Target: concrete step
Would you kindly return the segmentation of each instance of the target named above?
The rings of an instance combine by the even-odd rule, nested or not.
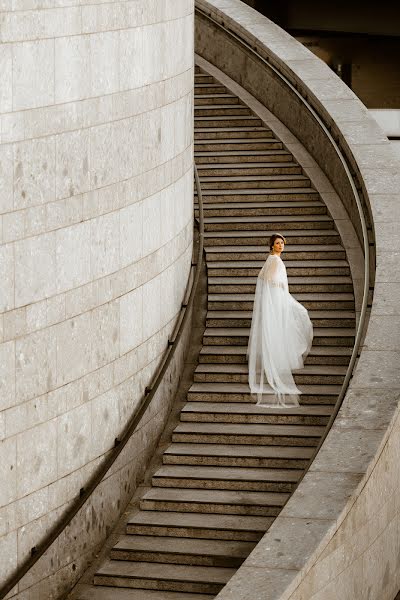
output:
[[[334,223],[328,215],[298,215],[276,216],[272,215],[245,217],[205,217],[204,222],[205,233],[216,232],[216,233],[225,232],[233,233],[238,232],[262,232],[266,228],[270,229],[274,227],[277,231],[284,229],[289,232],[301,230],[303,234],[312,235],[313,230],[324,231],[334,231]]]
[[[272,522],[271,517],[229,515],[221,514],[208,514],[206,520],[201,513],[186,513],[155,511],[140,511],[130,517],[127,524],[127,533],[148,536],[152,535],[172,538],[183,537],[195,539],[220,540],[234,540],[246,542],[257,542],[264,534]],[[168,456],[173,457],[175,445],[171,445],[171,452]],[[178,444],[180,451],[182,445]],[[199,452],[203,452],[200,447]]]
[[[253,150],[254,151],[264,151],[276,149],[282,149],[283,146],[281,142],[266,135],[265,137],[256,139],[242,138],[235,139],[231,138],[221,139],[201,139],[195,138],[194,144],[195,159],[197,163],[197,152],[210,152],[215,153],[219,151],[225,151],[232,150],[236,152]],[[225,124],[233,127],[234,123],[234,117],[231,117],[231,120]],[[239,120],[242,121],[247,117],[238,118],[237,116],[236,121],[237,125],[240,125]],[[212,121],[210,121],[210,127],[212,127]]]
[[[188,392],[187,399],[190,402],[209,402],[248,403],[255,404],[257,399],[255,395],[251,394],[250,389],[247,383],[222,383],[214,382],[210,383],[193,383]],[[310,404],[315,405],[320,404],[331,405],[335,403],[341,388],[341,385],[300,385],[299,388],[301,392],[301,404],[308,405]],[[291,445],[288,441],[282,445]],[[247,443],[245,442],[234,442],[237,443]]]
[[[195,73],[195,82],[196,84],[201,83],[206,84],[214,84],[218,83],[213,76],[210,75],[206,73]]]
[[[351,293],[353,289],[351,277],[346,276],[334,276],[326,277],[320,276],[308,277],[295,277],[289,276],[289,292],[296,293],[331,293],[340,292]],[[209,294],[254,294],[256,289],[257,277],[208,277],[208,290]]]
[[[269,248],[266,243],[264,245],[234,246],[229,245],[217,247],[205,246],[206,258],[208,267],[210,267],[214,261],[228,261],[255,260],[265,262],[269,252]],[[289,261],[329,260],[344,260],[346,256],[344,249],[340,244],[324,245],[301,244],[293,245],[289,244],[285,246],[284,258],[286,266]]]
[[[316,448],[293,446],[244,445],[185,443],[180,442],[171,444],[163,454],[163,464],[216,466],[250,468],[257,467],[284,469],[305,469]]]
[[[129,589],[97,586],[93,586],[85,584],[78,584],[77,588],[78,590],[75,600],[214,600],[215,594],[210,595],[185,593],[180,592],[162,591],[138,589]]]
[[[222,364],[202,363],[197,366],[194,375],[194,382],[248,383],[248,368],[247,364]],[[307,384],[314,385],[342,385],[346,372],[346,366],[324,366],[308,365],[307,367],[295,372],[295,381],[297,385]]]
[[[308,310],[354,310],[354,295],[351,293],[294,293],[293,296]],[[208,310],[253,310],[254,294],[208,294]]]
[[[153,477],[152,482],[153,487],[161,487],[191,489],[231,490],[278,492],[291,493],[303,470],[270,469],[260,468],[245,469],[238,467],[219,467],[172,465],[168,465],[160,468]],[[215,566],[234,566],[228,564]]]
[[[301,174],[291,173],[293,174],[277,174],[255,175],[249,175],[223,176],[219,175],[215,176],[201,176],[201,186],[202,190],[232,190],[249,189],[253,190],[257,189],[261,190],[276,187],[310,187],[311,185],[309,178]]]
[[[301,201],[292,201],[288,202],[275,202],[271,201],[267,202],[241,203],[209,203],[204,206],[204,215],[206,218],[213,217],[254,217],[271,215],[271,216],[294,215],[300,216],[309,215],[325,215],[327,212],[326,206],[321,202],[317,200]],[[198,204],[195,205],[196,213],[196,217],[198,217]]]
[[[241,245],[246,246],[255,244],[256,245],[266,244],[270,237],[276,230],[269,229],[264,231],[205,231],[204,240],[207,247],[237,244],[239,251]],[[315,229],[291,230],[286,228],[279,230],[281,234],[290,241],[290,244],[299,244],[303,245],[308,243],[313,244],[317,243],[321,244],[325,243],[329,245],[340,242],[340,238],[338,232],[333,229],[327,229],[321,230]]]
[[[213,118],[216,116],[240,116],[240,117],[248,115],[250,116],[254,116],[252,112],[246,105],[240,104],[194,104],[194,113],[195,119],[198,117],[205,117],[207,116]]]
[[[240,444],[297,446],[306,447],[316,447],[324,430],[324,426],[316,426],[268,424],[246,424],[224,423],[206,423],[182,422],[175,427],[172,437],[172,442],[216,444]],[[228,399],[234,394],[225,393]],[[203,397],[212,393],[202,392]],[[208,384],[193,384],[197,386],[204,386]],[[239,386],[244,384],[230,384]],[[217,402],[216,397],[212,401]]]
[[[182,410],[180,418],[182,422],[244,423],[281,424],[326,425],[333,410],[328,406],[314,405],[295,407],[283,407],[277,408],[261,406],[256,404],[242,403],[187,402]],[[201,367],[207,365],[198,365]],[[219,366],[223,367],[223,365],[214,365]]]
[[[194,134],[194,139],[196,140],[200,139],[204,140],[209,139],[240,139],[247,138],[251,139],[264,138],[270,138],[274,137],[272,131],[264,127],[241,126],[243,127],[237,127],[225,128],[221,127],[211,128],[197,128]]]
[[[199,362],[204,364],[207,363],[242,364],[247,363],[247,346],[237,346],[219,345],[211,346],[203,345],[200,351],[199,358]],[[349,362],[352,350],[351,347],[329,346],[313,346],[311,349],[306,361],[306,365],[313,366],[323,366],[325,367],[337,365],[347,366]]]
[[[205,330],[203,337],[203,345],[242,345],[247,346],[248,342],[249,332],[249,328],[210,328]],[[313,346],[321,345],[350,346],[354,344],[355,330],[352,328],[314,328]]]
[[[233,150],[221,150],[217,152],[203,151],[197,150],[195,158],[197,165],[205,164],[208,166],[218,164],[236,164],[239,159],[246,167],[254,163],[265,163],[270,164],[276,162],[281,162],[286,161],[291,162],[293,159],[292,155],[286,150],[282,148],[283,149],[275,149],[265,150],[261,152],[256,150],[246,150],[238,151],[237,149]]]
[[[255,546],[255,542],[245,542],[221,540],[209,540],[165,537],[160,536],[124,535],[112,549],[110,559],[119,560],[168,564],[180,564],[196,566],[225,567],[238,568]],[[163,467],[167,469],[191,469],[188,467]]]
[[[224,311],[215,310],[208,311],[206,319],[206,328],[217,327],[251,327],[252,311]],[[355,313],[352,311],[338,311],[333,310],[329,311],[310,311],[309,314],[314,326],[319,328],[326,327],[339,327],[346,328],[350,327],[354,328],[355,324]]]
[[[302,169],[298,164],[287,159],[291,157],[285,157],[286,159],[279,162],[274,162],[268,163],[264,162],[244,163],[230,163],[198,164],[197,166],[200,178],[204,176],[235,176],[239,175],[248,176],[260,175],[283,174],[302,174]]]
[[[103,563],[94,576],[94,584],[127,588],[139,588],[181,592],[216,594],[220,591],[235,572],[235,569],[176,565],[142,562],[118,561],[107,560]]]
[[[145,510],[153,510],[191,512],[210,514],[228,514],[262,516],[276,516],[289,496],[285,493],[265,492],[252,492],[219,490],[187,489],[153,488],[144,495],[140,502],[140,509]]]
[[[306,261],[290,261],[285,260],[285,264],[288,276],[292,277],[335,276],[350,276],[350,269],[347,261],[341,260],[315,260],[311,259]],[[258,276],[259,273],[265,262],[264,260],[244,260],[242,261],[217,261],[207,262],[207,271],[209,276],[226,277],[239,276],[237,277],[252,276]]]
[[[198,128],[212,127],[213,128],[221,126],[222,127],[231,127],[248,126],[259,127],[263,125],[262,120],[253,115],[249,114],[250,115],[238,116],[233,115],[207,116],[194,116],[194,124],[195,130]],[[281,143],[281,147],[283,147]]]
[[[218,94],[194,94],[194,103],[196,107],[202,105],[215,105],[213,104],[222,105],[220,104],[229,105],[235,105],[239,104],[239,99],[237,96],[227,93],[222,93]],[[203,81],[201,83],[208,83]]]
[[[226,87],[222,85],[217,83],[203,82],[198,82],[200,83],[195,82],[194,91],[195,95],[201,95],[206,94],[204,95],[217,94],[224,94],[229,93]]]

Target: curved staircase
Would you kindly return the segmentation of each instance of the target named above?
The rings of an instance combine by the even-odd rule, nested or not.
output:
[[[223,587],[263,535],[290,495],[324,431],[345,375],[355,335],[355,316],[353,287],[345,252],[334,223],[319,195],[292,156],[256,115],[223,85],[197,67],[195,85],[195,156],[203,192],[205,224],[205,247],[208,276],[208,302],[205,333],[193,381],[170,444],[163,454],[163,466],[153,474],[151,489],[140,499],[140,509],[128,519],[125,531],[94,575],[94,586],[82,586],[76,598],[82,600],[211,600]],[[271,408],[256,406],[247,384],[246,350],[257,274],[266,258],[268,238],[276,230],[289,239],[284,254],[291,293],[308,309],[314,325],[314,342],[304,369],[296,373],[295,379],[302,391],[301,406],[297,408]]]

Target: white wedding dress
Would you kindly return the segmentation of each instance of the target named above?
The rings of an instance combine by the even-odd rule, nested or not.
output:
[[[249,385],[252,394],[257,394],[257,404],[272,406],[299,406],[298,395],[301,393],[294,382],[292,371],[303,367],[303,362],[311,347],[313,336],[313,329],[307,310],[289,294],[286,266],[278,255],[269,255],[258,276],[255,295],[251,327],[247,352],[249,368]]]

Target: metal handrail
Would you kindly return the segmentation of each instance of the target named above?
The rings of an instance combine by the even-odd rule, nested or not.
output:
[[[345,171],[351,187],[357,207],[361,225],[363,242],[364,260],[364,283],[361,310],[352,353],[345,377],[331,416],[323,434],[306,468],[300,477],[294,489],[296,489],[308,471],[311,464],[324,442],[342,405],[354,368],[357,359],[363,333],[368,304],[370,264],[368,230],[362,204],[353,175],[339,144],[334,138],[322,118],[302,94],[288,79],[280,70],[278,66],[272,63],[272,58],[262,56],[257,48],[253,47],[238,34],[227,27],[225,23],[221,23],[203,9],[196,6],[196,12],[208,19],[233,38],[253,54],[281,79],[304,105],[317,122],[332,145]]]
[[[70,523],[74,517],[84,505],[101,482],[120,454],[132,436],[157,391],[170,364],[187,323],[194,300],[201,272],[203,257],[204,233],[203,203],[201,189],[196,165],[194,163],[194,173],[198,199],[199,217],[198,221],[199,233],[197,260],[192,266],[191,274],[195,271],[194,277],[189,276],[184,298],[177,321],[178,325],[177,330],[168,341],[167,348],[163,360],[158,369],[157,375],[152,384],[146,388],[144,395],[134,414],[119,437],[115,439],[115,444],[111,452],[91,478],[85,487],[80,490],[79,495],[73,504],[66,512],[60,520],[41,542],[32,548],[30,556],[17,568],[15,573],[10,576],[0,590],[0,600],[6,596],[38,561]],[[189,296],[187,302],[184,300]]]

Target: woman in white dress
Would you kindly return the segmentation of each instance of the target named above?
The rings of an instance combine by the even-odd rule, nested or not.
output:
[[[272,406],[299,406],[298,395],[301,393],[294,382],[292,371],[303,367],[303,362],[311,347],[313,336],[313,329],[307,310],[289,294],[286,269],[281,256],[286,241],[281,234],[273,234],[270,239],[270,253],[258,276],[255,295],[251,327],[248,346],[249,382],[251,393],[257,394],[257,404]]]

